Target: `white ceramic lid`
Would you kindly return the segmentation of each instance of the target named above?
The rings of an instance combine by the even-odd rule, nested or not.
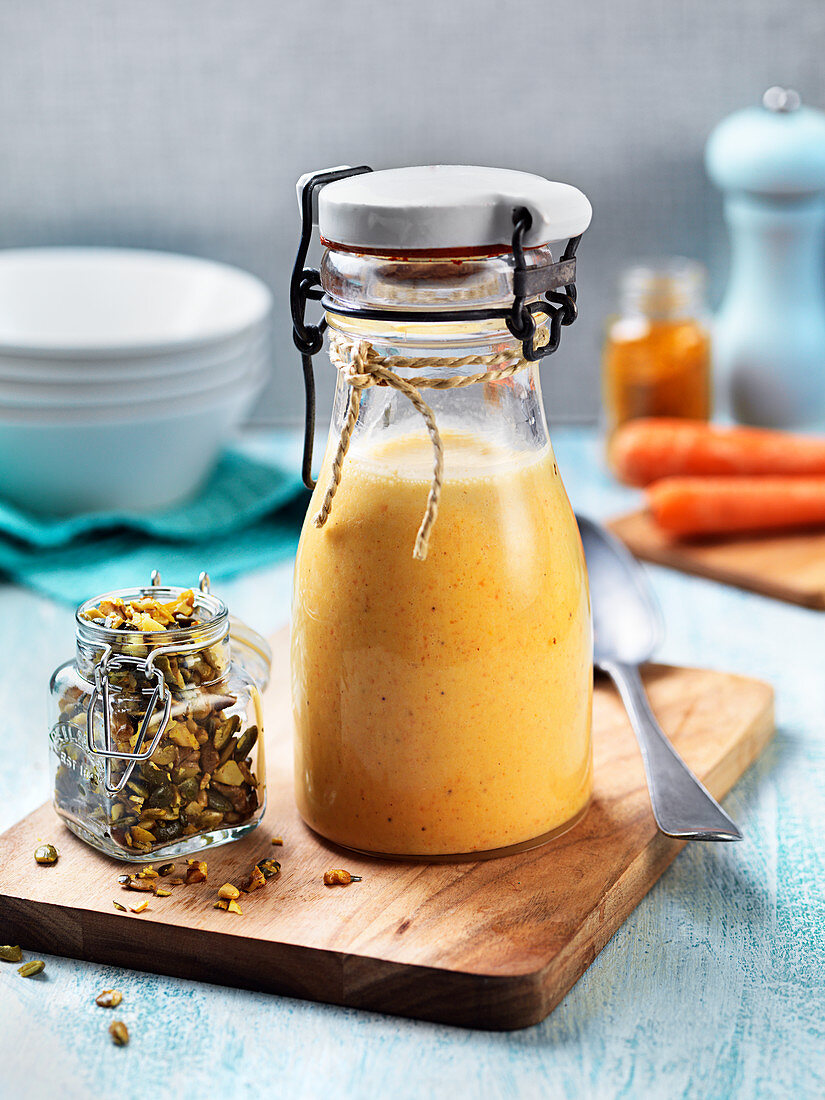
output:
[[[318,221],[320,236],[326,241],[355,248],[398,250],[458,249],[510,245],[513,231],[512,213],[515,207],[526,207],[532,215],[532,225],[525,235],[525,246],[533,247],[583,234],[590,222],[592,211],[588,200],[576,187],[527,173],[505,169],[455,165],[435,165],[392,169],[358,175],[326,185],[318,194]]]

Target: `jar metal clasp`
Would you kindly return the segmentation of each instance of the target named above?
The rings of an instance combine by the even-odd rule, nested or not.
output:
[[[94,676],[95,682],[87,710],[87,745],[89,754],[106,759],[105,784],[107,794],[116,794],[125,787],[137,763],[149,759],[156,750],[171,717],[172,698],[171,693],[165,683],[162,671],[153,664],[164,649],[154,650],[146,659],[123,654],[114,654],[111,647],[107,647],[101,660],[95,667]],[[112,749],[112,720],[109,672],[129,666],[155,683],[143,720],[140,725],[134,752],[127,752]],[[101,702],[105,749],[98,747],[95,742],[94,729],[95,710]],[[160,722],[148,748],[141,750],[148,735],[153,716],[158,707],[162,708]],[[123,774],[115,783],[111,782],[111,759],[129,762]]]

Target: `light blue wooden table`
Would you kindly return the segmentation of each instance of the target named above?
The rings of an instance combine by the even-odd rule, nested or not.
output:
[[[825,1092],[825,616],[657,568],[649,570],[668,625],[661,659],[740,672],[772,681],[777,691],[778,731],[774,741],[725,802],[747,837],[741,845],[693,845],[682,853],[553,1014],[540,1026],[506,1035],[466,1031],[48,957],[45,980],[21,980],[12,966],[0,963],[0,1097],[109,1097],[130,1100],[170,1096],[211,1100],[269,1095],[299,1097],[543,1097],[816,1097]],[[0,587],[0,700],[0,829],[49,797],[44,704],[49,672],[73,651],[73,612],[21,589]],[[605,476],[594,432],[567,428],[554,433],[558,459],[575,508],[600,519],[637,500]],[[290,569],[282,566],[220,587],[235,611],[268,634],[287,620]],[[119,1014],[133,1035],[128,1048],[114,1048],[105,1031],[112,1017],[92,1003],[100,989],[115,986],[125,993]]]

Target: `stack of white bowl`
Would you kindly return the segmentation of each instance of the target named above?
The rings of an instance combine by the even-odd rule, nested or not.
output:
[[[209,475],[224,444],[247,417],[269,373],[271,292],[259,279],[236,268],[196,258],[154,251],[90,248],[0,250],[0,497],[30,511],[57,516],[90,511],[145,512],[174,505],[193,495]]]

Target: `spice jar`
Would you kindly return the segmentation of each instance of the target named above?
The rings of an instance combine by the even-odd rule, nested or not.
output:
[[[661,262],[636,265],[625,270],[620,279],[620,315],[609,324],[603,355],[603,398],[606,427],[609,434],[627,420],[642,417],[675,417],[707,419],[711,413],[710,339],[705,317],[705,271],[701,264],[690,260],[675,258]]]
[[[260,694],[269,678],[269,652],[266,642],[243,624],[231,625],[227,605],[210,593],[206,573],[197,591],[162,586],[156,572],[150,587],[120,590],[86,601],[76,612],[76,655],[52,675],[50,747],[55,771],[54,806],[70,830],[94,847],[118,859],[141,862],[159,855],[179,856],[243,836],[258,825],[265,808],[265,762]]]
[[[590,218],[590,205],[577,189],[521,173],[443,166],[359,174],[342,180],[336,171],[300,182],[305,229],[293,283],[295,335],[311,387],[311,358],[327,325],[331,360],[339,372],[330,439],[300,541],[296,564],[292,627],[296,802],[305,821],[322,836],[352,849],[386,856],[433,859],[481,858],[535,846],[566,830],[584,814],[591,794],[592,646],[587,582],[580,538],[548,438],[537,363],[558,345],[561,328],[575,318],[575,247]],[[326,248],[319,273],[302,269],[314,216]],[[326,313],[321,326],[306,326],[302,309],[320,283]],[[559,260],[549,243],[570,238]]]

